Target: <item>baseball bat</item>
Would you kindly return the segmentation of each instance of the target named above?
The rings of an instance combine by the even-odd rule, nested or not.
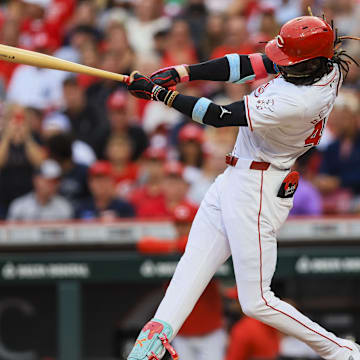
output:
[[[128,82],[129,77],[125,75],[115,73],[80,64],[57,58],[53,56],[47,55],[41,53],[18,48],[1,44],[0,45],[0,59],[9,62],[29,65],[37,67],[59,70],[85,74],[105,78],[122,82]]]

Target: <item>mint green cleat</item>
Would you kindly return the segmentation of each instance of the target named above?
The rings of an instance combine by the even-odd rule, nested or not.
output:
[[[175,350],[170,344],[168,339],[172,338],[173,331],[170,325],[163,321],[155,319],[153,319],[144,326],[139,335],[132,350],[129,355],[127,359],[130,360],[160,360],[164,355],[167,349],[173,359],[176,360],[178,359],[178,355]]]

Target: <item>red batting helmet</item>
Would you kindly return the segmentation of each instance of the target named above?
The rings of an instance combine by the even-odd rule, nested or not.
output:
[[[266,45],[265,50],[266,55],[276,64],[282,66],[290,66],[308,60],[319,57],[332,58],[334,54],[334,48],[335,32],[327,22],[321,18],[313,16],[303,16],[290,20],[281,27],[280,32],[275,38]]]

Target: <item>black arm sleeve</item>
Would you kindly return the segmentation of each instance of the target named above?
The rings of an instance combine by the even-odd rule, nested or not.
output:
[[[230,67],[228,59],[224,57],[197,64],[191,65],[189,67],[189,75],[191,81],[196,80],[225,81],[228,81],[230,76]],[[241,78],[245,78],[254,74],[254,72],[248,55],[238,55],[240,58],[240,70]],[[266,55],[262,55],[263,61],[266,69],[269,74],[277,74],[273,63]]]
[[[241,126],[248,126],[247,120],[246,118],[244,101],[239,101],[228,105],[222,106],[211,103],[208,108],[203,119],[203,124],[210,125],[216,127]],[[174,108],[185,115],[189,116],[191,118],[194,107],[199,98],[179,94],[175,99],[172,106]]]
[[[183,94],[178,94],[173,103],[172,107],[188,117],[192,118],[192,115],[193,109],[196,103],[199,99],[199,98],[191,96],[181,95]]]
[[[245,105],[243,100],[235,102],[225,106],[221,106],[211,103],[204,117],[203,122],[205,124],[213,126],[217,128],[221,127],[236,126],[248,126],[245,110]]]
[[[189,66],[189,71],[190,81],[197,80],[223,81],[228,81],[230,74],[230,68],[229,63],[226,57],[220,58]]]

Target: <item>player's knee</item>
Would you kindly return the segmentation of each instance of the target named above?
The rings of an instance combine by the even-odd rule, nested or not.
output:
[[[253,302],[247,301],[243,301],[245,302],[241,302],[241,305],[243,313],[249,317],[254,318],[260,320],[264,311],[264,304],[260,301],[251,301]]]

